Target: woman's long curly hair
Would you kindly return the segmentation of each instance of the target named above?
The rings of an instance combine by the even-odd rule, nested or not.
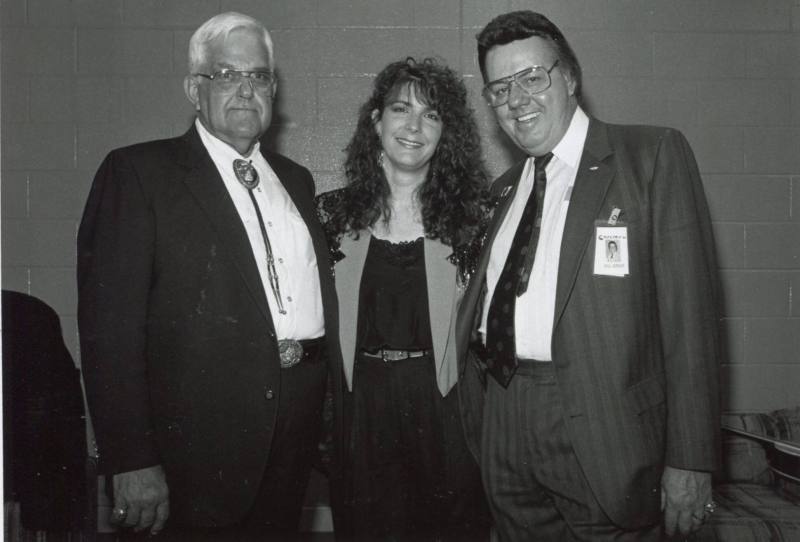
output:
[[[405,60],[391,63],[376,76],[372,96],[361,106],[356,131],[346,149],[345,171],[348,183],[343,193],[343,203],[332,218],[340,232],[355,232],[372,227],[380,218],[388,222],[391,214],[389,202],[390,188],[378,158],[383,148],[376,130],[373,112],[378,111],[378,120],[387,106],[407,84],[412,87],[418,100],[437,111],[442,121],[442,134],[430,164],[426,179],[417,192],[426,237],[438,240],[453,247],[469,243],[476,234],[487,203],[487,180],[482,160],[479,137],[472,110],[468,105],[466,89],[460,77],[452,70],[431,58],[426,58],[419,62],[410,57]]]

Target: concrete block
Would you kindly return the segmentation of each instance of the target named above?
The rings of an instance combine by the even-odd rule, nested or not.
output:
[[[790,280],[792,296],[791,303],[791,317],[800,317],[800,295],[797,294],[800,293],[800,271],[790,272]]]
[[[722,269],[743,269],[744,265],[744,243],[745,241],[744,228],[743,224],[725,223],[714,223],[713,228],[715,241],[718,266]]]
[[[27,267],[9,267],[3,266],[1,271],[2,277],[2,289],[25,293],[29,293],[29,271]]]
[[[28,182],[28,174],[23,171],[2,171],[2,184],[0,184],[2,191],[0,198],[2,206],[0,212],[3,219],[14,218],[22,219],[29,217],[28,203],[29,205]]]
[[[75,252],[77,225],[75,221],[67,220],[36,220],[32,219],[22,220],[3,220],[2,239],[4,265],[19,267],[23,266],[32,267],[47,267],[74,266],[76,262]]]
[[[585,102],[589,107],[591,113],[607,122],[629,124],[652,123],[651,116],[654,108],[652,104],[657,98],[651,94],[652,82],[646,79],[613,77],[609,78],[590,77],[584,79],[583,93]]]
[[[499,15],[513,10],[511,0],[498,0],[491,2],[487,2],[484,0],[461,0],[462,18],[462,24],[465,29],[474,29],[473,34],[477,34],[490,20]]]
[[[319,110],[319,124],[324,125],[338,125],[350,127],[352,132],[357,122],[360,106],[367,101],[372,92],[373,77],[348,77],[346,78],[320,78],[318,82],[319,87],[318,94],[320,103]]]
[[[19,74],[18,75],[4,76],[0,82],[0,108],[3,122],[25,122],[29,120],[29,77]]]
[[[745,265],[752,269],[793,269],[797,270],[800,266],[800,223],[789,222],[787,223],[759,223],[746,225]]]
[[[654,54],[655,78],[673,80],[677,79],[694,80],[706,80],[720,78],[740,78],[742,74],[742,64],[746,51],[746,42],[740,34],[680,33],[655,33],[654,38]]]
[[[349,127],[331,126],[310,127],[301,127],[283,130],[280,135],[280,139],[276,142],[276,150],[307,167],[313,172],[335,172],[341,170],[344,159],[343,151],[353,133]]]
[[[79,222],[89,191],[93,176],[84,171],[70,170],[54,172],[34,171],[30,173],[30,216],[34,219],[67,219]]]
[[[320,29],[318,33],[319,44],[326,44],[315,51],[316,63],[315,70],[318,76],[353,76],[378,73],[386,64],[404,56],[410,48],[412,31],[408,29],[382,28],[378,29],[360,29],[346,28],[344,29]],[[352,62],[355,57],[359,62]]]
[[[74,79],[73,99],[74,103],[73,107],[75,122],[120,122],[122,118],[123,90],[124,78],[116,76],[79,76]]]
[[[704,186],[713,220],[718,221],[743,222],[776,222],[789,220],[791,209],[791,185],[788,177],[752,175],[709,175],[704,177]]]
[[[789,313],[789,294],[790,284],[789,275],[785,272],[776,271],[730,270],[721,270],[720,275],[722,281],[724,296],[724,306],[723,317],[786,317]]]
[[[316,187],[316,193],[320,194],[346,186],[346,179],[342,170],[338,172],[322,172],[314,175]]]
[[[413,9],[413,20],[412,25],[416,27],[442,27],[458,29],[461,27],[461,0],[438,0],[434,3],[429,0],[411,0],[409,3]]]
[[[145,124],[157,124],[165,122],[178,122],[193,114],[194,108],[188,100],[183,89],[183,83],[184,77],[175,75],[159,77],[144,77],[126,78],[124,82],[124,97],[123,118],[128,122],[134,121]]]
[[[330,74],[331,70],[325,68],[324,63],[320,58],[331,56],[336,56],[337,51],[331,49],[338,46],[327,41],[321,35],[320,31],[312,29],[291,29],[271,31],[274,45],[275,62],[279,73],[282,78],[284,74],[288,77],[295,77],[303,75],[312,76],[319,76]],[[360,58],[360,54],[353,57],[345,57],[343,61],[352,64],[352,58]],[[317,65],[322,67],[318,70]],[[340,51],[340,55],[345,54]]]
[[[796,173],[800,171],[800,127],[780,127],[758,126],[744,130],[744,167],[746,172],[775,174]]]
[[[74,42],[74,33],[72,29],[50,28],[3,28],[2,64],[5,78],[14,74],[38,74],[50,76],[73,74],[75,65]]]
[[[375,2],[371,0],[327,0],[318,4],[318,22],[319,26],[350,27],[407,27],[412,25],[414,21],[414,7],[406,0],[384,0],[380,2]]]
[[[721,331],[721,336],[722,364],[736,364],[745,362],[744,351],[744,341],[745,333],[744,331],[745,319],[741,318],[726,318],[722,320]]]
[[[773,82],[777,79],[798,79],[800,75],[800,37],[798,37],[798,28],[793,32],[788,32],[750,35],[746,41],[747,51],[745,67],[747,77],[756,78],[765,78]]]
[[[744,169],[744,129],[739,127],[720,127],[700,125],[692,127],[688,127],[683,131],[691,145],[694,152],[700,169],[703,174],[713,173],[728,174],[742,173]]]
[[[705,101],[698,91],[697,83],[693,81],[677,81],[655,80],[651,82],[652,88],[652,109],[649,117],[654,125],[672,126],[685,131],[689,128],[698,124],[699,111],[705,106]]]
[[[172,126],[167,122],[155,124],[150,123],[142,124],[134,123],[123,125],[116,123],[98,123],[77,125],[77,166],[79,170],[94,173],[108,152],[116,148],[140,142],[171,137],[172,133]]]
[[[797,369],[800,373],[800,319],[794,318],[759,318],[757,319],[748,319],[746,324],[745,347],[745,355],[748,363],[765,365],[772,364],[796,364]]]
[[[60,315],[77,315],[77,282],[75,269],[70,267],[32,267],[30,273],[30,285],[31,295],[37,297],[48,304]]]
[[[318,102],[317,81],[315,77],[300,76],[296,77],[288,72],[285,77],[281,76],[279,83],[276,99],[273,105],[273,112],[272,125],[310,126],[317,122],[319,106]]]
[[[123,0],[122,11],[123,24],[132,26],[149,27],[188,27],[194,29],[219,12],[219,0]]]
[[[173,73],[182,77],[189,73],[188,62],[188,47],[190,39],[194,31],[192,30],[175,30],[173,36]]]
[[[100,75],[120,74],[127,75],[145,75],[168,74],[172,72],[173,44],[173,35],[171,30],[140,29],[127,28],[108,29],[78,28],[78,73]]]
[[[778,31],[790,29],[791,11],[790,2],[786,0],[767,0],[756,2],[749,0],[706,1],[688,0],[672,0],[668,2],[658,1],[650,3],[654,19],[660,28],[665,30],[682,31],[724,32],[729,31]]]
[[[243,13],[255,18],[263,23],[271,31],[278,29],[305,28],[312,28],[317,26],[318,16],[317,17],[318,3],[314,0],[292,0],[291,2],[280,0],[222,0],[220,12],[235,11]]]
[[[25,170],[36,169],[51,170],[72,169],[75,164],[75,137],[73,124],[68,123],[3,123],[2,128],[3,154],[3,165],[5,170]]]
[[[121,18],[121,0],[28,0],[28,23],[36,27],[85,25],[97,27],[102,26],[114,26],[119,25]]]
[[[576,31],[567,37],[581,64],[584,77],[618,78],[640,78],[653,76],[653,38],[651,33],[628,31]]]
[[[790,80],[763,79],[759,80],[738,80],[734,82],[729,80],[703,81],[698,82],[698,95],[702,98],[703,106],[699,111],[699,123],[705,125],[728,126],[785,126],[791,124],[792,116],[788,114],[792,106],[792,84]]]
[[[74,77],[70,76],[33,76],[30,82],[30,98],[31,118],[32,122],[72,122],[74,118],[73,106],[74,108],[73,91]]]
[[[800,372],[796,364],[785,365],[742,364],[723,366],[721,373],[722,409],[732,411],[750,412],[757,411],[769,411],[797,404],[797,389],[800,389]]]
[[[396,59],[399,60],[406,56],[411,56],[419,60],[428,57],[432,57],[444,63],[457,72],[461,72],[461,62],[460,31],[451,29],[412,29],[410,33],[411,37],[410,45],[401,50]]]
[[[585,29],[589,30],[606,28],[608,24],[607,2],[594,0],[573,0],[566,2],[562,0],[539,0],[533,4],[528,0],[511,0],[511,10],[532,9],[545,15],[562,30],[568,41],[572,42],[572,30]]]
[[[23,26],[26,22],[26,0],[0,0],[0,20],[4,29],[13,26]]]

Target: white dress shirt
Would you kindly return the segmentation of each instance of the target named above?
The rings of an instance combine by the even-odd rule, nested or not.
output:
[[[324,321],[317,261],[308,228],[282,184],[261,153],[259,142],[255,143],[249,157],[243,157],[232,147],[210,133],[197,118],[195,124],[201,139],[216,166],[246,230],[268,302],[278,338],[283,339],[309,339],[324,336]],[[253,193],[262,215],[272,250],[283,304],[286,314],[280,314],[275,296],[269,282],[265,245],[255,210],[247,189],[236,179],[232,163],[237,159],[248,159],[257,171],[260,181]]]
[[[585,113],[578,106],[565,134],[553,150],[553,156],[546,168],[547,180],[540,233],[527,291],[517,298],[515,310],[515,340],[517,357],[548,361],[552,361],[551,346],[558,270],[562,238],[571,194],[588,132],[589,120]],[[486,273],[487,291],[479,330],[485,343],[486,322],[491,298],[505,263],[524,208],[533,187],[534,177],[534,161],[532,157],[526,161],[514,198],[494,241]]]

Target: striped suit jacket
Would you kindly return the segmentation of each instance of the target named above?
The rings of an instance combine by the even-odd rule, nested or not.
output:
[[[696,162],[687,141],[680,132],[668,128],[610,125],[592,118],[571,199],[561,246],[551,351],[565,410],[566,423],[577,456],[591,489],[610,518],[620,526],[633,528],[660,520],[660,479],[664,466],[709,471],[716,469],[718,453],[718,281],[710,219]],[[486,269],[492,242],[510,204],[510,186],[519,181],[524,165],[521,161],[494,182],[492,192],[500,197],[477,269],[459,309],[456,333],[460,375],[459,396],[468,441],[474,454],[479,454],[483,398],[480,370],[469,356],[468,348],[483,301]],[[622,210],[618,224],[628,227],[629,274],[623,277],[594,275],[595,225],[607,221],[614,207]]]

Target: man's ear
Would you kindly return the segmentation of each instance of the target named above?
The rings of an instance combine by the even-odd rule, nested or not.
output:
[[[184,88],[185,94],[187,98],[194,107],[197,112],[200,109],[199,102],[199,84],[196,78],[191,75],[187,75],[184,79]]]

